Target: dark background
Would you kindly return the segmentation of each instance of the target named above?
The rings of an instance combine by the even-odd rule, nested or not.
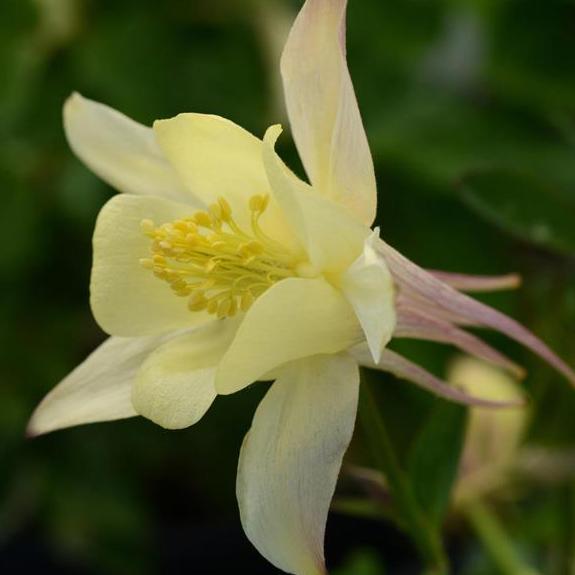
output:
[[[61,105],[73,90],[111,105],[145,124],[186,111],[220,114],[261,136],[268,124],[284,120],[278,82],[278,58],[288,27],[301,2],[284,0],[0,0],[0,573],[75,574],[274,573],[242,534],[234,497],[235,470],[239,445],[265,386],[220,399],[199,425],[181,432],[168,432],[141,419],[71,429],[34,440],[23,438],[27,419],[43,395],[105,338],[91,317],[88,302],[91,233],[98,210],[114,192],[82,166],[66,145],[61,124]],[[490,296],[486,300],[521,320],[575,364],[575,1],[555,0],[350,0],[348,58],[376,165],[380,195],[378,223],[386,240],[423,266],[475,273],[521,272],[525,282],[519,292]],[[513,501],[500,504],[499,512],[521,554],[546,574],[568,574],[569,551],[575,547],[575,487],[564,483],[559,486],[525,486]],[[412,546],[390,523],[334,513],[327,527],[327,557],[335,575],[373,575],[418,572]],[[527,443],[568,450],[575,444],[575,394],[552,370],[498,337],[490,339],[528,367],[532,417]],[[380,401],[401,455],[407,452],[423,416],[437,407],[439,401],[388,377]],[[453,521],[447,535],[453,561],[460,573],[491,575],[498,572],[463,521]],[[401,342],[400,349],[440,374],[452,352],[434,346]],[[298,170],[299,164],[286,136],[281,153]],[[364,458],[361,437],[356,437],[348,459]]]

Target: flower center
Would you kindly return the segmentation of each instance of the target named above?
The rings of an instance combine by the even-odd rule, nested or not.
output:
[[[251,214],[249,231],[240,228],[233,219],[231,208],[225,198],[220,198],[205,211],[199,211],[188,217],[158,226],[148,218],[141,221],[142,232],[151,239],[151,257],[140,260],[140,264],[160,279],[166,281],[176,295],[188,298],[188,308],[192,311],[204,310],[221,318],[235,315],[239,310],[246,311],[258,297],[274,284],[283,279],[298,275],[297,270],[300,260],[289,250],[265,234],[258,223],[269,203],[269,195],[253,195],[248,202]]]

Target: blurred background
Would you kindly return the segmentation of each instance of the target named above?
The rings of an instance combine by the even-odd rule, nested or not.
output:
[[[219,399],[199,425],[181,432],[168,432],[142,419],[81,427],[30,440],[24,438],[26,423],[36,404],[55,384],[105,338],[91,317],[88,300],[92,229],[99,209],[113,193],[73,156],[64,139],[60,113],[65,98],[74,90],[106,103],[145,124],[186,111],[220,114],[261,136],[269,123],[285,122],[278,82],[278,57],[300,0],[0,0],[0,355],[0,573],[83,574],[276,573],[243,537],[233,489],[239,447],[265,384]],[[559,0],[349,0],[348,57],[377,170],[380,196],[378,222],[387,241],[424,267],[489,274],[519,272],[524,279],[520,290],[481,298],[521,320],[575,365],[575,1]],[[512,465],[502,493],[488,496],[490,508],[520,558],[539,574],[564,575],[575,572],[575,484],[571,473],[575,443],[575,392],[545,365],[501,338],[486,338],[530,369],[524,385],[531,400],[517,460],[527,452],[540,455]],[[422,504],[437,507],[455,574],[488,575],[503,572],[480,524],[448,503],[466,426],[466,413],[390,377],[383,377],[377,395],[400,457],[412,477]],[[357,467],[370,464],[359,431],[351,447],[327,532],[327,556],[333,575],[418,574],[419,568],[412,544],[388,518],[385,501]],[[443,377],[450,372],[453,350],[401,340],[393,345]],[[301,173],[293,147],[286,136],[280,153]],[[430,437],[450,447],[430,460]],[[447,478],[436,479],[438,469],[452,469]]]

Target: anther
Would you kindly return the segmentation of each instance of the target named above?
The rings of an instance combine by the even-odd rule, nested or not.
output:
[[[221,212],[220,219],[221,217],[222,221],[227,222],[230,220],[232,212],[231,207],[227,201],[223,197],[219,197],[218,202]]]
[[[214,257],[206,262],[205,267],[204,265],[204,270],[206,273],[210,273],[214,270],[217,265],[217,261]]]
[[[221,220],[222,211],[221,207],[218,203],[214,203],[209,206],[209,211],[213,219],[217,221]]]
[[[180,291],[184,290],[188,287],[185,281],[180,278],[180,279],[177,280],[171,283],[170,286],[173,290],[177,292]]]
[[[215,314],[218,310],[218,302],[216,299],[212,299],[210,300],[209,300],[206,307],[206,311],[210,314]]]
[[[196,224],[203,227],[210,228],[212,227],[212,220],[209,215],[208,213],[199,211],[201,212],[197,212],[194,216],[194,220]]]
[[[138,261],[143,268],[151,270],[154,268],[154,260],[153,260],[149,258],[142,258]]]
[[[247,249],[252,253],[256,255],[262,254],[265,250],[264,246],[258,241],[251,240],[247,245]]]
[[[175,295],[187,298],[187,306],[190,311],[205,311],[220,318],[229,317],[248,310],[256,299],[271,286],[282,279],[297,274],[297,261],[291,253],[266,235],[257,222],[271,200],[269,195],[254,195],[248,201],[251,214],[251,230],[242,229],[233,219],[231,205],[223,198],[219,198],[205,210],[172,222],[165,222],[157,228],[152,220],[146,218],[140,222],[141,231],[150,239],[151,257],[140,259],[140,265],[168,284]]]
[[[189,227],[187,223],[181,220],[174,224],[174,228],[183,232],[188,232]]]
[[[229,299],[225,299],[219,303],[217,310],[217,315],[220,319],[225,317],[229,315],[232,307],[232,300],[228,298]]]
[[[193,299],[195,294],[192,294],[192,295],[188,301],[188,309],[191,311],[200,311],[204,309],[205,309],[208,304],[207,300],[204,298],[199,298]]]
[[[255,195],[250,198],[249,203],[250,210],[257,213],[262,213],[266,209],[269,202],[269,196],[265,195]]]
[[[250,291],[246,291],[242,294],[240,304],[240,308],[242,311],[246,311],[250,308],[254,301],[254,297]]]

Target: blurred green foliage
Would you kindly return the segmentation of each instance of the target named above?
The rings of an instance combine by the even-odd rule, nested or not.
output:
[[[4,0],[0,4],[0,185],[3,201],[0,216],[0,338],[0,562],[16,570],[14,561],[30,561],[28,549],[60,565],[59,572],[114,573],[179,572],[180,565],[209,564],[209,556],[194,550],[206,545],[215,554],[229,555],[231,568],[244,558],[256,574],[273,572],[255,552],[228,541],[240,539],[234,500],[234,482],[238,449],[264,385],[218,401],[206,418],[192,429],[172,434],[139,420],[79,428],[31,441],[23,439],[27,419],[40,398],[104,338],[91,317],[88,304],[91,232],[98,210],[114,192],[86,170],[67,148],[61,124],[61,104],[74,89],[112,106],[144,123],[188,110],[224,115],[261,136],[269,123],[283,119],[277,88],[277,57],[287,25],[301,2],[283,0]],[[575,114],[575,2],[565,0],[349,0],[348,57],[375,160],[380,190],[379,224],[386,239],[423,266],[476,273],[521,272],[525,283],[518,293],[489,296],[488,301],[526,323],[574,365],[575,361]],[[438,520],[444,515],[452,472],[435,476],[433,446],[422,443],[423,431],[451,445],[451,454],[437,451],[438,461],[453,461],[461,438],[461,416],[427,394],[390,378],[382,378],[379,401],[401,458],[416,479],[417,493]],[[566,574],[575,544],[575,498],[571,486],[524,487],[520,499],[499,510],[518,547],[542,573]],[[528,389],[534,415],[528,440],[534,444],[575,448],[575,393],[545,366],[497,337],[493,341],[529,367]],[[384,537],[365,552],[361,531],[350,533],[335,559],[338,575],[383,573],[383,564],[399,553]],[[490,575],[498,572],[472,535],[461,525],[452,536],[461,573]],[[400,341],[395,346],[440,374],[452,352],[436,346]],[[367,461],[359,437],[350,450],[349,461]],[[295,152],[284,137],[282,154],[298,169]],[[164,562],[182,549],[188,554],[172,570]],[[339,536],[328,525],[328,544]]]

